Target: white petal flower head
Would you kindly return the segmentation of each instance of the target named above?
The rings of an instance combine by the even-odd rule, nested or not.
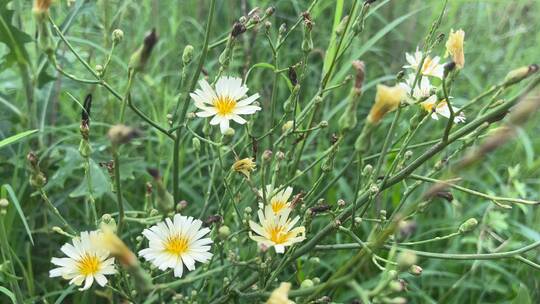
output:
[[[444,72],[444,66],[440,62],[440,57],[436,56],[432,58],[428,55],[425,59],[422,65],[421,72],[422,75],[436,77],[442,79]],[[410,68],[416,71],[418,71],[423,55],[423,53],[417,49],[413,55],[406,53],[406,59],[409,65],[405,65],[404,68]]]
[[[292,194],[293,189],[292,187],[288,187],[278,192],[274,189],[272,185],[266,185],[266,198],[271,208],[274,213],[279,213],[283,211],[291,206],[291,202],[289,202],[289,199]],[[259,204],[259,209],[264,209],[264,204]],[[263,194],[261,190],[259,190],[259,195],[263,198]]]
[[[286,247],[305,240],[305,226],[294,227],[300,218],[297,216],[290,221],[289,216],[291,209],[286,207],[281,213],[274,213],[271,206],[267,205],[264,210],[259,210],[258,214],[260,225],[252,221],[249,221],[250,228],[258,235],[250,234],[250,238],[257,242],[260,245],[275,248],[276,253],[284,253]]]
[[[229,121],[232,120],[240,124],[245,124],[246,120],[239,115],[253,114],[262,108],[251,104],[261,96],[257,93],[245,98],[249,88],[243,84],[241,78],[223,76],[216,81],[215,90],[211,87],[207,81],[203,79],[198,82],[201,88],[190,94],[190,95],[195,102],[195,106],[202,111],[195,113],[200,117],[213,117],[210,121],[211,125],[220,125],[220,130],[223,135],[229,127]]]
[[[415,99],[420,99],[429,97],[431,95],[432,87],[430,83],[429,78],[425,77],[420,77],[415,86],[413,91],[412,89],[416,77],[416,74],[410,74],[404,82],[400,83],[400,86],[406,90],[407,94],[411,94],[411,89],[413,92],[412,97]]]
[[[69,284],[74,284],[78,286],[85,285],[78,290],[85,290],[90,288],[95,280],[102,287],[108,282],[106,275],[116,274],[114,263],[114,258],[109,258],[109,252],[103,249],[98,244],[101,236],[101,232],[95,231],[88,232],[84,230],[79,237],[72,240],[72,244],[67,243],[62,246],[61,251],[68,257],[60,258],[53,257],[51,262],[58,267],[50,270],[49,277],[62,277],[67,280],[70,280]]]
[[[168,218],[164,221],[144,230],[142,234],[149,240],[149,247],[140,251],[139,255],[143,257],[161,270],[165,270],[169,268],[174,269],[174,276],[181,277],[183,273],[184,264],[189,271],[195,270],[195,261],[205,263],[213,256],[209,252],[212,241],[210,238],[202,238],[210,232],[209,228],[201,228],[202,224],[200,220],[178,214],[175,214],[172,220]]]
[[[431,113],[431,117],[435,120],[438,120],[438,115],[442,116],[446,118],[450,118],[451,114],[448,104],[445,99],[439,102],[436,96],[437,95],[433,95],[425,101],[419,104],[427,111]],[[465,123],[465,117],[463,112],[459,112],[458,108],[453,107],[454,117],[454,123]]]

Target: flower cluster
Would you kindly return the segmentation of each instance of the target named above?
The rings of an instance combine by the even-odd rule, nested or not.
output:
[[[291,220],[289,217],[292,211],[292,205],[288,200],[293,190],[290,186],[281,191],[275,191],[271,185],[266,186],[266,193],[269,199],[259,206],[258,215],[260,225],[253,221],[249,221],[249,225],[252,231],[258,235],[250,234],[250,238],[257,242],[262,248],[273,247],[275,248],[276,253],[284,253],[286,247],[305,240],[305,226],[294,227],[300,219],[298,215]]]
[[[419,102],[420,106],[426,111],[430,113],[433,119],[438,120],[439,116],[450,118],[451,112],[448,101],[444,98],[440,98],[436,93],[436,87],[432,85],[432,81],[444,81],[445,69],[439,56],[432,57],[424,53],[417,49],[414,54],[406,53],[406,59],[408,64],[403,66],[406,69],[411,71],[400,85],[408,94],[413,103]],[[451,55],[456,67],[459,69],[463,68],[465,63],[463,48],[464,33],[461,29],[455,32],[452,29],[447,44],[446,42],[447,55]],[[465,121],[464,115],[458,108],[451,106],[455,115],[453,119],[455,123],[461,123]]]

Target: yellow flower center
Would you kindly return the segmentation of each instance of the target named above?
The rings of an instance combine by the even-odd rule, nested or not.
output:
[[[213,104],[215,108],[216,108],[219,115],[227,115],[232,113],[236,106],[237,102],[232,98],[228,96],[219,96],[215,99]]]
[[[287,202],[285,201],[276,200],[272,200],[271,202],[271,206],[274,213],[278,213],[280,211],[284,208],[286,207]]]
[[[173,235],[168,238],[165,244],[165,251],[175,255],[180,255],[188,251],[189,245],[189,241],[186,237],[179,235]]]
[[[291,235],[291,233],[290,232],[286,232],[285,233],[284,228],[285,227],[277,225],[279,226],[271,227],[269,228],[270,240],[277,244],[281,244],[287,241]]]
[[[87,275],[91,275],[97,273],[100,268],[101,264],[101,263],[97,256],[93,254],[85,254],[78,262],[77,266],[81,274],[86,276]]]

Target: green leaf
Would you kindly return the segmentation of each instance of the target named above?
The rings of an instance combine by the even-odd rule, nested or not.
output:
[[[34,130],[30,130],[22,132],[4,139],[0,141],[0,149],[4,147],[14,143],[19,140],[35,133],[39,131],[36,129]]]
[[[532,303],[531,298],[529,294],[528,288],[525,285],[521,284],[520,284],[518,288],[516,297],[512,299],[510,303],[515,304],[530,304]]]
[[[30,229],[25,216],[23,212],[19,201],[12,187],[8,184],[4,184],[1,189],[2,191],[2,197],[6,196],[5,191],[9,195],[11,203],[15,206],[16,210],[20,217],[25,229],[28,236],[33,246],[35,244],[34,243]]]
[[[4,1],[0,9],[0,43],[4,44],[8,47],[9,51],[2,59],[0,66],[4,68],[8,67],[15,63],[23,64],[29,62],[29,57],[24,45],[26,43],[33,41],[33,38],[12,25],[13,15],[14,11],[8,9],[7,5],[9,1]]]
[[[0,292],[4,294],[11,299],[12,303],[16,303],[16,299],[14,293],[9,290],[6,288],[2,286],[0,286]]]

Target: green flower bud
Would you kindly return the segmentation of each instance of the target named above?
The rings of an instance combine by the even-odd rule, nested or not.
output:
[[[192,140],[192,145],[195,152],[199,152],[201,148],[201,143],[199,139],[195,137]]]
[[[401,270],[406,270],[408,269],[417,262],[417,257],[415,253],[411,251],[407,250],[400,252],[397,257],[397,261],[398,267]]]
[[[228,238],[230,236],[231,232],[229,227],[224,225],[218,229],[218,235],[220,239],[224,240]]]
[[[115,45],[119,44],[123,39],[124,37],[124,32],[120,29],[115,29],[112,33],[112,40]]]
[[[309,279],[305,279],[307,280],[303,280],[300,286],[300,289],[304,289],[313,287],[315,285],[313,281]]]
[[[461,224],[458,230],[461,233],[466,233],[471,231],[475,229],[478,224],[478,221],[474,218],[470,218]]]
[[[193,55],[194,47],[191,45],[187,45],[184,49],[182,56],[182,61],[185,66],[189,64],[192,60],[193,59]]]

